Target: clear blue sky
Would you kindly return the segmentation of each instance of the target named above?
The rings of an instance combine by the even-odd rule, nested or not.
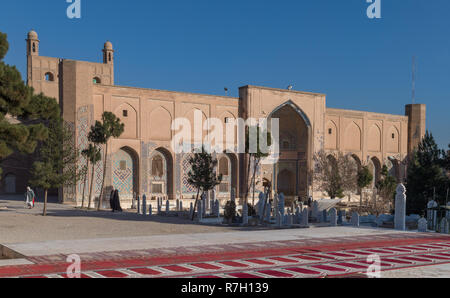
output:
[[[145,0],[112,1],[106,0],[82,0],[82,19],[70,21],[66,15],[67,4],[65,0],[42,1],[22,0],[18,1],[3,1],[0,5],[0,30],[9,34],[10,51],[6,58],[7,63],[16,65],[25,74],[25,35],[32,27],[38,32],[41,43],[41,55],[100,62],[103,43],[107,40],[113,42],[116,51],[116,83],[122,85],[223,95],[225,86],[229,88],[232,96],[238,96],[238,86],[250,84],[281,88],[293,84],[296,90],[326,93],[328,107],[364,110],[386,113],[404,114],[404,105],[411,102],[411,72],[412,56],[417,56],[417,101],[428,105],[428,128],[432,131],[441,147],[447,148],[450,138],[450,0],[382,0],[382,20],[369,20],[366,15],[366,0],[163,0],[159,1]]]

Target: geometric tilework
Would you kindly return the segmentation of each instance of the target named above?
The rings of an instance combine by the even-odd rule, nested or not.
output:
[[[119,195],[123,198],[130,198],[133,196],[134,184],[133,186],[134,178],[134,168],[133,159],[130,154],[123,150],[119,150],[113,157],[113,167],[112,172],[113,180],[113,187],[119,191]]]
[[[153,193],[154,189],[152,189],[152,183],[156,183],[163,186],[161,188],[163,194],[166,194],[167,190],[168,173],[167,162],[166,158],[163,154],[156,150],[152,154],[148,160],[148,180],[149,178],[148,185],[150,186],[149,193]],[[158,170],[162,172],[154,176],[153,170],[156,168],[159,168],[159,166],[163,166]],[[162,161],[162,165],[158,164],[158,166],[155,164]]]
[[[80,153],[88,147],[88,136],[89,126],[87,114],[82,116],[78,116],[77,127],[78,134],[77,139],[77,145]],[[81,171],[83,167],[87,165],[87,160],[81,155],[80,154],[79,165],[79,171]],[[82,194],[83,193],[84,183],[83,184],[84,180],[83,178],[78,184],[78,194]],[[89,189],[89,179],[87,179],[85,189]]]
[[[182,183],[181,188],[182,186],[182,193],[186,195],[192,195],[196,193],[196,189],[191,185],[188,182],[188,174],[191,170],[191,167],[189,163],[189,159],[191,156],[191,154],[186,154],[183,159],[181,167]]]
[[[103,180],[104,159],[104,151],[102,146],[101,151],[101,160],[97,163],[95,167],[94,182],[94,195],[96,196],[100,196],[100,193]]]

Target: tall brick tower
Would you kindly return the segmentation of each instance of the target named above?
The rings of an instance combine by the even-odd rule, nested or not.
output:
[[[408,154],[411,154],[415,148],[419,145],[425,135],[426,131],[426,105],[422,104],[410,104],[406,105],[405,112],[409,119],[408,124]]]

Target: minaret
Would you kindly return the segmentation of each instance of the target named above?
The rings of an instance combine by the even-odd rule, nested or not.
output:
[[[38,38],[38,34],[33,30],[32,30],[28,33],[27,40],[27,55],[30,56],[39,56],[39,44],[40,42]]]
[[[108,41],[104,44],[103,55],[103,63],[105,64],[109,64],[114,65],[114,52],[112,43],[109,41]]]
[[[32,80],[33,80],[32,74],[33,64],[33,57],[35,57],[39,56],[39,44],[40,42],[38,38],[38,34],[33,30],[32,30],[28,33],[26,41],[27,45],[27,84],[30,85]]]

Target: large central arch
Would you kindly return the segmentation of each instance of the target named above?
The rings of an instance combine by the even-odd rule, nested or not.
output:
[[[288,198],[305,197],[309,194],[308,190],[309,182],[309,170],[311,165],[312,143],[312,135],[311,122],[306,113],[291,100],[274,109],[268,118],[270,124],[270,119],[279,118],[279,142],[280,154],[279,161],[273,167],[273,173],[272,177],[274,190],[280,193],[283,192]]]
[[[138,155],[132,148],[128,147],[123,147],[113,155],[112,166],[112,187],[119,191],[120,199],[124,206],[131,204],[132,200],[139,192],[139,159]]]

